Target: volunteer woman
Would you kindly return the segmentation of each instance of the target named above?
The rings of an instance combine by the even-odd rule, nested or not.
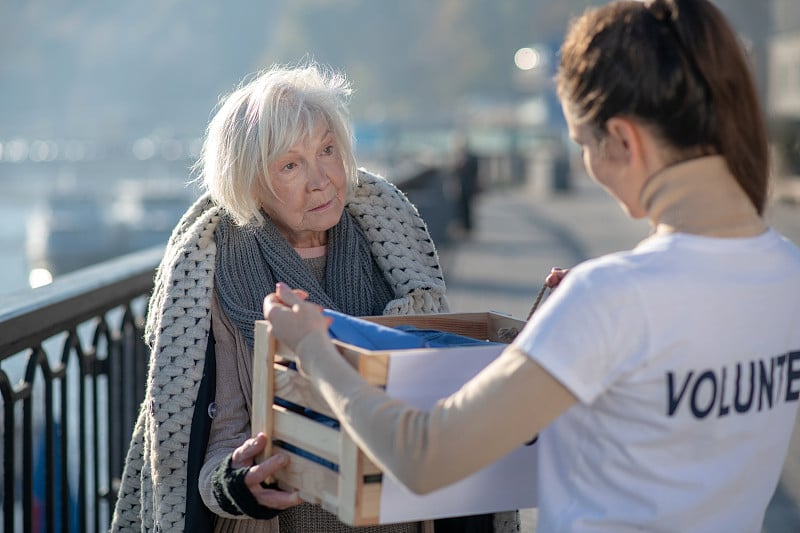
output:
[[[414,491],[424,493],[456,481],[490,463],[540,433],[538,461],[539,531],[760,531],[766,507],[779,478],[797,412],[800,385],[800,249],[770,228],[763,218],[768,192],[768,155],[765,128],[745,53],[722,13],[707,0],[658,0],[620,1],[588,11],[573,22],[563,44],[557,86],[571,137],[582,148],[587,171],[634,218],[648,217],[653,234],[632,250],[591,260],[573,268],[508,349],[463,388],[427,412],[415,410],[366,385],[337,354],[326,334],[326,319],[283,284],[265,300],[264,310],[276,336],[297,350],[302,368],[329,402],[349,432],[378,464]]]

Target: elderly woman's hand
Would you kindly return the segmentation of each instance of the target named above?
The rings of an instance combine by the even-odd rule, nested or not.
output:
[[[262,432],[256,436],[247,440],[233,452],[231,460],[231,467],[236,470],[246,468],[247,472],[244,478],[245,485],[257,502],[261,505],[276,510],[282,510],[302,503],[299,493],[282,491],[273,485],[269,485],[265,483],[274,474],[289,463],[289,457],[285,454],[278,453],[259,463],[254,464],[255,457],[263,451],[268,439]]]
[[[322,308],[318,305],[305,301],[308,296],[305,291],[297,289],[293,290],[283,283],[277,283],[276,292],[269,295],[264,299],[263,310],[265,319],[269,322],[270,334],[285,344],[294,351],[301,339],[313,331],[327,332],[331,319],[322,315]]]

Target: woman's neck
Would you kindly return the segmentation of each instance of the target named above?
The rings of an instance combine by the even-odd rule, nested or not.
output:
[[[327,252],[327,245],[320,245],[322,246],[308,247],[294,247],[295,250],[301,258],[306,259],[312,259],[320,257],[325,256]]]
[[[751,237],[763,233],[767,226],[730,172],[724,159],[720,156],[709,156],[693,159],[669,166],[650,177],[642,190],[641,203],[645,208],[654,232],[658,234],[677,232],[714,237]]]

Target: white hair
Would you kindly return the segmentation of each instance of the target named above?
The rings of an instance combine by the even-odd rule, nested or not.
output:
[[[254,75],[249,82],[246,78],[236,90],[221,100],[216,113],[208,125],[200,158],[197,163],[200,173],[198,179],[216,202],[227,210],[237,224],[263,223],[264,219],[253,193],[263,180],[274,194],[274,190],[268,171],[268,164],[286,152],[299,140],[311,134],[320,123],[325,123],[335,138],[338,150],[341,155],[350,189],[354,188],[357,178],[357,171],[347,105],[351,90],[349,82],[344,75],[319,65],[312,61],[298,66],[285,66],[275,65]]]

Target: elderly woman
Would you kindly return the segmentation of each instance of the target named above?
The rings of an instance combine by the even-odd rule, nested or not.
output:
[[[160,267],[149,306],[146,339],[151,349],[150,378],[129,451],[111,530],[140,529],[210,531],[350,531],[320,507],[300,503],[299,496],[263,486],[262,482],[289,460],[281,453],[255,466],[254,459],[265,447],[265,437],[250,438],[253,321],[261,318],[262,299],[281,281],[303,288],[311,302],[352,315],[435,313],[449,310],[437,253],[424,222],[403,194],[383,178],[356,168],[345,104],[351,90],[343,77],[312,64],[295,68],[274,67],[258,75],[225,98],[207,130],[200,170],[206,193],[188,210],[173,232]],[[433,525],[412,523],[358,530],[387,532],[430,531]],[[483,524],[486,517],[437,522],[438,532]],[[496,514],[495,531],[517,530],[516,513]]]
[[[152,351],[146,394],[131,441],[111,530],[200,531],[347,531],[351,530],[317,506],[300,503],[299,496],[265,486],[262,482],[289,459],[279,454],[254,467],[254,458],[265,446],[265,437],[250,438],[253,322],[262,317],[262,300],[281,281],[303,289],[311,302],[352,315],[435,313],[449,310],[437,253],[424,221],[402,193],[383,178],[356,168],[345,104],[350,89],[344,77],[310,64],[295,68],[273,67],[254,78],[224,99],[208,128],[201,161],[201,180],[207,192],[187,211],[173,232],[157,274],[146,327],[146,339]],[[429,531],[431,524],[410,523],[363,529],[358,531]]]

